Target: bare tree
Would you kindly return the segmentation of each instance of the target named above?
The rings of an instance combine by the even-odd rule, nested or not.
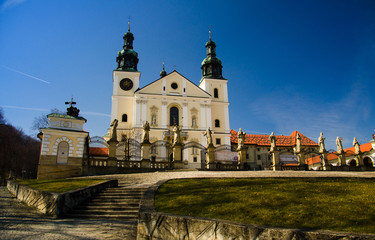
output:
[[[42,115],[34,118],[33,123],[31,128],[32,130],[40,132],[41,129],[43,128],[47,128],[48,126],[49,121],[47,117],[47,115],[43,114]],[[51,113],[64,114],[63,112],[56,108],[54,108],[50,110]]]
[[[0,124],[6,124],[6,119],[5,121],[4,113],[2,108],[0,108]]]

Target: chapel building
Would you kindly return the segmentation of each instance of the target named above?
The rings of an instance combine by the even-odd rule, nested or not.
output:
[[[191,81],[175,70],[168,74],[163,67],[159,78],[145,86],[141,87],[141,72],[136,68],[139,60],[137,52],[133,48],[134,35],[130,32],[130,28],[123,36],[124,42],[123,49],[119,51],[116,59],[117,67],[113,72],[113,87],[111,117],[111,121],[118,119],[117,136],[118,146],[124,145],[124,150],[118,149],[115,156],[119,159],[126,159],[125,156],[128,151],[128,160],[134,160],[141,159],[141,151],[130,153],[134,150],[140,149],[138,145],[131,150],[126,151],[126,147],[132,149],[126,144],[141,144],[142,138],[143,124],[148,121],[150,128],[149,137],[151,144],[151,162],[166,161],[171,161],[171,149],[167,148],[168,143],[172,144],[174,125],[181,127],[181,135],[184,146],[192,146],[183,148],[182,159],[185,168],[201,168],[205,162],[206,156],[204,150],[206,143],[206,138],[203,134],[209,127],[212,131],[213,143],[216,147],[223,145],[230,146],[229,104],[227,84],[228,80],[222,76],[222,63],[216,56],[216,43],[210,39],[206,44],[206,57],[201,64],[202,76],[198,85]]]

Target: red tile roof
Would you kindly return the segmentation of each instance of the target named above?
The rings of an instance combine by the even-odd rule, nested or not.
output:
[[[289,136],[285,136],[275,135],[276,139],[276,146],[295,146],[296,144],[296,138],[297,132],[301,138],[301,142],[302,146],[318,146],[318,144],[297,131],[295,131]],[[245,139],[245,144],[251,145],[266,146],[270,146],[269,135],[246,134]],[[237,133],[236,131],[232,129],[231,132],[231,142],[238,144]]]
[[[104,148],[94,147],[90,147],[89,150],[89,154],[92,156],[108,156],[109,150],[109,148]]]
[[[367,143],[360,145],[360,150],[365,153],[366,152],[371,151],[372,147],[372,145],[370,141],[369,143]],[[309,165],[317,163],[321,161],[320,158],[320,156],[316,156],[311,158],[306,159],[306,160]],[[354,155],[355,150],[354,147],[349,147],[351,148],[344,149],[345,153],[345,156],[348,157]],[[335,152],[332,153],[328,153],[327,156],[328,161],[330,161],[338,159],[338,157]]]

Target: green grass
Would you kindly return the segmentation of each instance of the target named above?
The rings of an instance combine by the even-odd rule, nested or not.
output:
[[[106,180],[100,179],[57,179],[41,180],[32,179],[28,180],[17,180],[18,183],[40,190],[50,192],[61,193],[77,189],[105,181]]]
[[[162,212],[176,214],[227,220],[232,221],[259,225],[294,228],[324,229],[328,230],[354,232],[375,233],[375,181],[366,179],[292,179],[269,178],[265,179],[193,179],[171,180],[161,186],[155,197],[155,208],[157,212]]]

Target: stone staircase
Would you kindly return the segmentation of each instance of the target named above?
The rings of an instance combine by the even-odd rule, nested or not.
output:
[[[138,219],[138,215],[140,200],[143,194],[147,189],[143,187],[126,188],[122,187],[115,188],[108,188],[103,191],[88,201],[83,203],[75,208],[75,209],[64,217],[71,218],[97,219],[104,220],[118,220],[129,223],[136,224]]]

